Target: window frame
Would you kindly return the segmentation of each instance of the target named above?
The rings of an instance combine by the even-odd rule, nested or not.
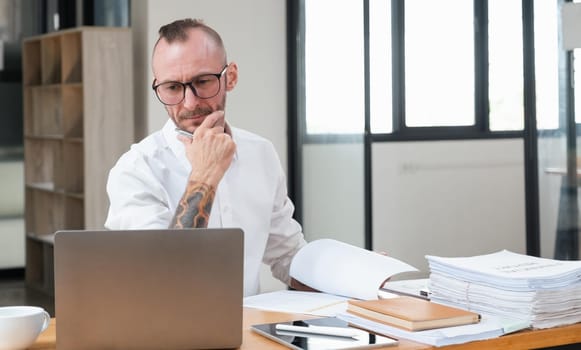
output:
[[[405,75],[404,10],[404,0],[391,0],[392,79],[392,119],[393,131],[389,133],[375,133],[370,130],[369,120],[366,120],[363,133],[345,134],[308,134],[306,128],[306,111],[304,107],[304,91],[295,90],[304,83],[304,76],[289,76],[289,86],[295,89],[292,93],[294,99],[288,103],[295,103],[294,111],[298,124],[294,126],[301,135],[303,143],[342,142],[353,142],[361,139],[362,134],[368,135],[372,142],[483,139],[523,138],[524,130],[504,131],[493,131],[489,130],[488,83],[488,0],[474,0],[474,14],[475,28],[474,32],[475,86],[475,103],[474,110],[475,124],[468,126],[447,126],[409,127],[405,125]],[[302,23],[302,26],[290,26],[289,38],[294,38],[298,48],[289,43],[289,61],[291,66],[300,67],[294,71],[304,73],[305,60],[304,55],[304,42],[305,38],[304,25],[304,0],[293,1],[289,0],[289,8],[294,7],[289,13],[289,23]],[[361,0],[364,4],[364,23],[369,23],[369,9],[368,0]],[[524,84],[524,95],[534,96],[534,91]],[[365,29],[364,46],[369,46],[368,24]],[[368,48],[365,53],[366,70],[369,69],[369,53]],[[365,99],[365,111],[370,110],[369,98]],[[369,76],[365,76],[365,87],[369,89]],[[523,25],[527,13],[523,12]],[[523,44],[527,34],[523,31]],[[524,61],[529,58],[523,57],[523,67]],[[525,0],[522,7],[527,6]],[[290,80],[298,80],[292,84]]]

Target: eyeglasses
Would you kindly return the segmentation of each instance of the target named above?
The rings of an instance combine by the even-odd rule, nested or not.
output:
[[[175,81],[164,82],[156,85],[154,80],[152,87],[161,103],[168,105],[175,105],[181,103],[185,98],[186,88],[189,87],[195,96],[202,99],[208,99],[216,96],[219,92],[221,87],[220,80],[222,75],[226,72],[228,65],[225,65],[221,72],[216,74],[206,74],[195,77],[192,81],[183,83]]]

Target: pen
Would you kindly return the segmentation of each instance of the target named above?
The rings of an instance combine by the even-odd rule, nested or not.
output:
[[[194,137],[193,136],[193,134],[187,131],[183,130],[179,128],[175,128],[175,131],[180,134],[190,138]]]
[[[287,331],[302,333],[343,337],[353,338],[361,334],[356,331],[358,330],[348,328],[338,327],[316,326],[312,325],[306,326],[300,326],[285,324],[276,324],[276,330]]]

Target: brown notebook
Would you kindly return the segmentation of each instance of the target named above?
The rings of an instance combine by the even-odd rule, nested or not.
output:
[[[413,331],[462,325],[480,322],[480,314],[469,311],[439,304],[413,297],[402,296],[396,298],[364,301],[358,300],[349,300],[348,303],[347,311],[355,315],[394,326]]]

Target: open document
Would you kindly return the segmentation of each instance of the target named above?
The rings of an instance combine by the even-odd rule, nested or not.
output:
[[[387,279],[399,273],[417,271],[415,267],[397,259],[338,241],[330,239],[321,239],[310,242],[297,253],[293,259],[290,269],[290,276],[305,284],[322,292],[346,297],[366,300],[377,299],[379,289]]]

